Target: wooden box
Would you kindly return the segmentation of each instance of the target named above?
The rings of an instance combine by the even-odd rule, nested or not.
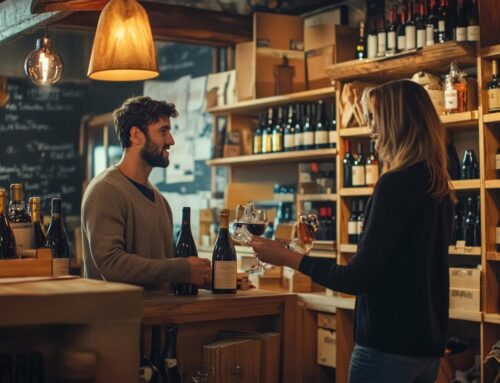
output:
[[[209,383],[226,383],[230,382],[249,383],[257,383],[261,382],[261,344],[260,340],[241,339],[225,339],[203,346],[203,361],[213,373],[208,380]]]
[[[317,363],[326,366],[336,368],[336,331],[321,328],[317,328]]]
[[[450,297],[449,308],[452,309],[471,311],[480,311],[480,290],[476,289],[450,288]]]
[[[480,269],[462,268],[449,268],[450,280],[450,287],[460,289],[473,289],[480,290]]]
[[[50,249],[43,248],[36,250],[35,258],[8,259],[0,260],[0,277],[20,277],[43,276],[53,276],[52,267],[52,254]]]
[[[332,330],[336,330],[336,315],[334,314],[322,313],[318,313],[317,320],[317,327]]]

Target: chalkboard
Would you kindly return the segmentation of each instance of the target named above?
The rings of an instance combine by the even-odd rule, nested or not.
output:
[[[63,197],[63,214],[68,215],[80,215],[81,194],[83,175],[83,162],[79,154],[79,134],[81,118],[85,111],[88,98],[88,85],[72,84],[58,84],[48,87],[37,87],[27,80],[17,79],[8,79],[9,101],[5,108],[0,109],[0,186],[8,190],[10,183],[23,183],[25,200],[32,196],[41,196],[43,214],[50,214],[50,202],[53,197]]]

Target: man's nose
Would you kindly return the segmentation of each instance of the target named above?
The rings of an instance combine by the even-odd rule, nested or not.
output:
[[[172,133],[171,135],[170,131],[167,137],[167,144],[170,146],[175,145],[175,143]]]

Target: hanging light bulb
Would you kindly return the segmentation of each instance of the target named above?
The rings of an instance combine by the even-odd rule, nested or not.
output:
[[[26,58],[24,68],[26,74],[35,85],[49,85],[58,81],[61,77],[63,70],[63,62],[61,57],[55,50],[46,29],[43,37],[37,39],[36,48],[34,51],[30,52]]]
[[[110,0],[103,9],[100,15],[92,50],[88,71],[88,75],[91,79],[109,81],[128,81],[145,80],[157,77],[159,75],[154,44],[148,16],[143,7],[135,0]]]

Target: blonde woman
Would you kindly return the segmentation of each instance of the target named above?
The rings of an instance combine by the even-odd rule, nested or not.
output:
[[[439,357],[443,355],[447,335],[449,282],[448,275],[448,244],[452,225],[453,193],[449,186],[445,147],[445,135],[438,116],[426,91],[420,86],[410,81],[404,80],[390,82],[375,88],[369,92],[369,114],[379,156],[384,165],[384,170],[366,207],[363,233],[356,253],[348,265],[337,265],[334,260],[297,255],[277,242],[255,237],[251,242],[257,256],[264,262],[291,267],[308,275],[316,282],[328,288],[356,296],[355,319],[355,346],[351,359],[349,374],[349,383],[399,383],[434,382],[438,373]]]

